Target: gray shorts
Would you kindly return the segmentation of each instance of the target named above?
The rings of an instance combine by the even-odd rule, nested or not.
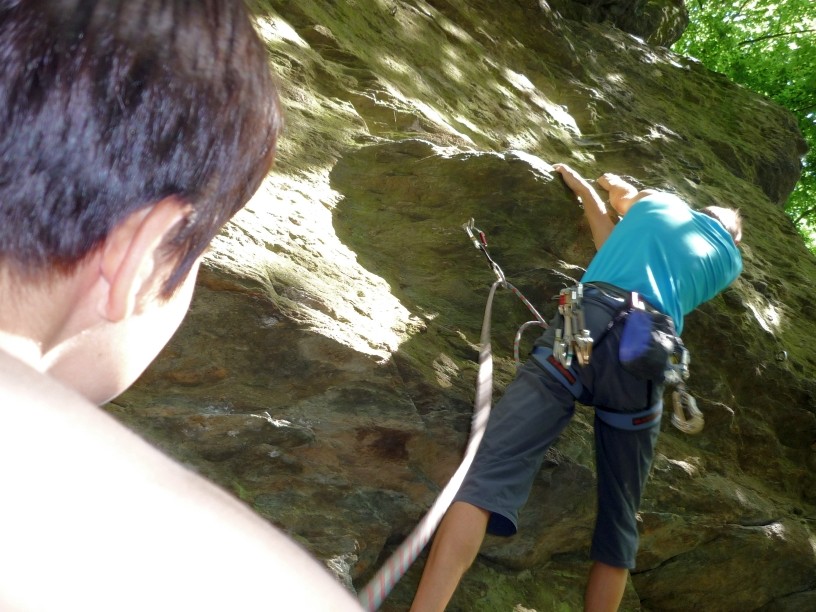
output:
[[[570,391],[534,359],[530,359],[521,368],[491,413],[485,434],[473,463],[455,499],[491,511],[488,533],[507,536],[516,534],[519,510],[527,500],[534,480],[547,450],[558,437],[574,414],[575,399]],[[597,478],[598,511],[591,549],[592,559],[617,567],[634,568],[638,542],[636,515],[651,465],[659,430],[659,420],[651,427],[635,431],[611,427],[596,416],[594,425]],[[586,323],[596,341],[589,366],[573,366],[583,386],[582,403],[621,413],[640,412],[662,399],[662,386],[636,378],[620,368],[617,358],[619,331],[614,325],[607,333],[607,327],[623,302],[587,287],[584,294]],[[551,347],[554,324],[535,344]]]

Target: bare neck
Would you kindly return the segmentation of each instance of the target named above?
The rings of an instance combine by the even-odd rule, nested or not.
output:
[[[72,336],[81,333],[82,320],[88,318],[81,315],[83,287],[81,276],[57,277],[36,281],[27,281],[0,269],[0,349],[37,370],[45,372],[59,346]]]

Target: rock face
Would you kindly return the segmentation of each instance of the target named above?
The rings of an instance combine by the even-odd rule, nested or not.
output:
[[[181,461],[223,485],[322,558],[350,589],[359,588],[425,513],[460,461],[470,424],[483,307],[494,275],[460,228],[472,216],[487,235],[491,253],[514,284],[549,318],[556,309],[551,297],[579,276],[593,254],[589,230],[579,209],[549,164],[565,160],[591,177],[612,170],[644,185],[675,191],[698,206],[722,202],[739,206],[745,218],[744,274],[729,290],[688,317],[684,337],[693,354],[691,388],[706,416],[706,429],[697,437],[684,436],[665,422],[641,514],[642,546],[622,610],[811,610],[816,608],[816,363],[813,288],[816,266],[781,207],[797,179],[804,146],[792,117],[767,101],[661,47],[677,37],[686,16],[680,0],[599,2],[455,0],[258,0],[254,9],[285,99],[287,128],[275,170],[259,194],[218,237],[203,269],[190,314],[176,337],[134,388],[106,408]],[[489,538],[449,610],[580,610],[595,503],[591,411],[579,407],[576,417],[547,458],[522,516],[520,535],[508,540]],[[511,292],[498,293],[492,325],[497,393],[513,377],[513,334],[531,315]],[[421,569],[422,557],[383,606],[387,610],[407,610]],[[526,351],[536,331],[528,330],[521,345]]]
[[[554,8],[564,17],[574,20],[601,23],[607,22],[624,31],[639,37],[652,45],[669,46],[678,41],[689,22],[689,16],[683,0],[551,0],[548,5]],[[542,8],[546,7],[545,0],[540,0]]]

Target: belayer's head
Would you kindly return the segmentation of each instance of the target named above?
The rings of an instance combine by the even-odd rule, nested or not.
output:
[[[198,266],[211,239],[254,193],[272,165],[281,119],[277,92],[264,48],[242,0],[0,0],[0,347],[78,391],[94,403],[103,403],[126,389],[146,367],[178,327],[189,305]]]
[[[111,230],[136,211],[171,198],[186,211],[162,247],[174,263],[160,292],[166,298],[182,283],[219,228],[246,203],[270,168],[281,123],[277,92],[268,68],[265,49],[255,32],[243,0],[0,0],[0,265],[27,279],[70,272],[104,243]]]

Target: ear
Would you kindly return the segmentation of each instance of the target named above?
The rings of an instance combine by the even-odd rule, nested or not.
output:
[[[111,321],[119,321],[131,315],[138,310],[140,297],[159,290],[169,271],[170,262],[162,257],[161,248],[165,240],[171,236],[177,224],[190,214],[191,207],[170,196],[150,206],[132,213],[111,231],[103,246],[100,261],[100,272],[108,287],[106,294],[100,305],[101,315]]]

